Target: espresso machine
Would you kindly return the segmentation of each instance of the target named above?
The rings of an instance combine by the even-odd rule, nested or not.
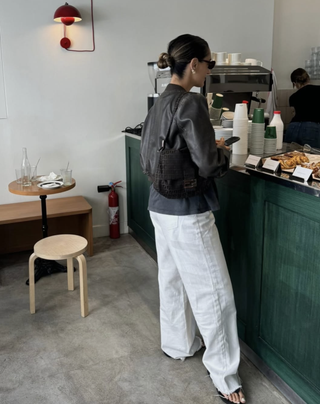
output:
[[[223,106],[227,108],[231,111],[235,111],[235,104],[241,103],[245,100],[248,101],[248,110],[250,110],[251,100],[257,100],[257,95],[261,92],[267,92],[271,91],[272,85],[272,72],[260,66],[246,65],[220,65],[214,67],[206,77],[205,84],[202,88],[192,87],[191,92],[200,92],[206,97],[208,93],[213,93],[213,97],[217,93],[223,94]],[[163,69],[159,69],[156,62],[148,62],[149,77],[155,93],[148,95],[148,110],[150,109],[159,96],[170,82],[171,78],[170,68]]]
[[[201,93],[205,96],[209,93],[213,93],[213,97],[217,93],[223,94],[223,106],[227,108],[231,111],[235,111],[235,104],[242,103],[245,99],[248,103],[248,110],[250,110],[251,101],[256,100],[260,91],[265,92],[271,91],[272,85],[272,72],[260,66],[246,65],[238,65],[234,66],[228,65],[221,65],[214,67],[206,78],[204,87],[201,89]],[[252,96],[254,92],[256,96]]]

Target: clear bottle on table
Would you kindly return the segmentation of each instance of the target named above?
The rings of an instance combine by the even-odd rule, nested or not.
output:
[[[23,186],[31,186],[31,167],[30,163],[28,159],[27,152],[27,148],[23,148],[22,151],[21,173],[22,185]]]

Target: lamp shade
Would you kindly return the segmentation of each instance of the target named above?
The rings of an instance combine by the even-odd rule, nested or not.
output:
[[[61,22],[66,25],[71,25],[75,22],[78,22],[82,20],[81,14],[80,13],[76,8],[72,6],[67,3],[64,3],[66,4],[62,6],[57,9],[54,15],[54,21],[59,22]]]

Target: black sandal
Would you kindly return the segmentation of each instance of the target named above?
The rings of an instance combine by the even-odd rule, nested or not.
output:
[[[229,400],[230,399],[224,397],[223,393],[222,393],[217,389],[216,389],[219,396],[223,402],[231,404],[233,402]],[[241,393],[239,392],[243,390],[240,388],[237,389],[237,390],[232,393],[229,394],[239,393]],[[241,399],[240,402],[241,403],[242,403]],[[245,402],[243,403],[245,404]]]

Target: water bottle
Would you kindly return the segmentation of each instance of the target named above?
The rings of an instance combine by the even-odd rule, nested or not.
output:
[[[31,166],[28,159],[27,153],[27,149],[23,147],[22,151],[22,155],[21,172],[22,186],[31,186]]]
[[[280,149],[282,149],[283,145],[283,140],[284,126],[283,122],[281,118],[281,111],[274,111],[274,116],[271,122],[270,121],[270,126],[274,126],[276,127],[277,139],[277,147],[276,145],[277,150]]]

